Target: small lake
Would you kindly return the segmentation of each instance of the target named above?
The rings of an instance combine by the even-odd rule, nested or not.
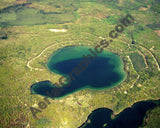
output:
[[[126,74],[123,68],[123,63],[120,57],[117,55],[113,53],[106,51],[102,51],[101,53],[97,53],[93,47],[83,46],[69,46],[58,50],[51,55],[48,60],[47,65],[49,71],[57,73],[69,79],[70,83],[66,86],[58,85],[62,87],[56,87],[54,82],[54,84],[47,80],[36,83],[31,86],[31,90],[32,94],[37,94],[45,96],[52,97],[56,98],[65,96],[79,90],[87,88],[99,90],[100,89],[104,89],[112,87],[118,85],[126,78]],[[57,82],[59,84],[58,79]]]
[[[111,118],[112,114],[113,116],[113,112],[111,109],[105,108],[100,108],[93,111],[88,117],[88,118],[85,123],[84,123],[78,128],[137,128],[141,126],[142,127],[146,125],[146,121],[144,121],[145,116],[146,118],[146,113],[150,110],[154,109],[156,107],[160,106],[160,98],[159,100],[155,100],[141,101],[134,104],[129,108],[124,109],[123,111],[116,115],[115,116],[114,118]]]

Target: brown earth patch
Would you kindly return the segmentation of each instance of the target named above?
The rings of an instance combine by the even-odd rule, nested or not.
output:
[[[16,4],[20,4],[27,3],[27,0],[16,0]]]
[[[160,35],[160,30],[154,30],[154,32],[156,32],[159,37]]]
[[[144,7],[140,7],[139,10],[141,11],[145,11],[149,9],[145,7]]]

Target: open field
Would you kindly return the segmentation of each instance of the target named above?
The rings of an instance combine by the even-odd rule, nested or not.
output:
[[[47,128],[75,128],[81,125],[87,118],[90,113],[94,110],[101,107],[106,107],[111,109],[116,113],[118,113],[125,108],[130,106],[138,101],[150,99],[156,99],[160,98],[160,73],[159,69],[160,59],[160,37],[154,32],[154,28],[147,26],[150,24],[159,24],[159,13],[154,13],[157,11],[157,7],[150,9],[149,6],[152,7],[152,0],[135,1],[131,0],[116,0],[110,1],[96,0],[92,3],[91,0],[68,1],[60,0],[49,1],[51,0],[41,0],[25,1],[21,3],[28,3],[23,6],[15,1],[3,0],[0,4],[1,11],[0,16],[0,32],[5,32],[7,39],[0,39],[0,116],[0,127],[4,127]],[[109,32],[114,29],[115,25],[120,24],[120,19],[124,17],[127,13],[131,14],[135,19],[135,22],[131,25],[125,28],[124,32],[118,35],[120,36],[112,41],[106,49],[119,55],[122,59],[124,63],[124,68],[127,74],[126,80],[116,87],[105,90],[98,91],[89,89],[78,91],[59,100],[50,100],[51,104],[41,113],[37,114],[38,119],[34,119],[30,110],[30,106],[36,106],[38,102],[43,101],[43,97],[38,95],[31,95],[30,86],[36,82],[47,80],[54,82],[56,82],[60,76],[54,73],[49,72],[46,66],[47,60],[50,54],[63,47],[73,45],[85,45],[94,46],[104,38],[110,41]],[[151,114],[152,119],[149,119],[149,124],[148,128],[152,127],[151,120],[155,125],[159,123],[156,113],[160,108],[156,108]],[[52,32],[48,29],[66,29],[66,32]],[[132,44],[132,35],[134,39],[135,44]],[[144,10],[141,8],[143,7],[148,8]]]
[[[136,53],[131,53],[130,57],[131,57],[132,62],[136,71],[138,71],[145,68],[146,66],[144,59],[138,52],[134,52]]]

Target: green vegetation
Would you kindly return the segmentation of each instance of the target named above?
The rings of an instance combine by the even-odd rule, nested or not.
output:
[[[150,99],[156,99],[160,97],[160,74],[157,66],[160,64],[160,38],[157,33],[155,33],[153,29],[160,30],[159,25],[159,20],[160,14],[153,11],[152,12],[154,0],[138,0],[134,1],[128,0],[73,0],[28,0],[27,2],[21,1],[2,0],[0,3],[1,14],[0,12],[0,95],[0,127],[32,127],[39,128],[48,126],[48,128],[52,127],[56,128],[60,127],[65,128],[74,128],[81,125],[92,111],[98,108],[103,107],[111,108],[116,114],[138,101]],[[63,47],[73,45],[89,45],[96,46],[101,40],[101,38],[106,38],[106,40],[110,40],[108,33],[115,28],[115,26],[127,13],[131,14],[135,18],[135,22],[124,30],[119,36],[110,43],[106,50],[118,54],[123,60],[124,64],[124,68],[127,74],[126,80],[116,87],[106,90],[101,90],[97,91],[88,89],[80,91],[65,97],[60,100],[50,100],[51,104],[41,113],[37,114],[38,120],[34,119],[30,111],[29,107],[37,105],[44,98],[38,95],[30,95],[30,87],[33,83],[45,80],[49,80],[53,82],[57,82],[60,76],[54,73],[51,73],[46,67],[47,60],[50,54]],[[159,111],[158,107],[151,115],[148,121],[148,126],[145,128],[152,128],[152,126],[159,126],[159,122],[158,117],[155,113]],[[57,33],[49,31],[49,29],[67,29],[67,32],[62,33],[62,32]],[[29,61],[32,61],[28,64],[34,69],[29,68],[27,65]],[[144,56],[140,55],[137,51],[138,49]],[[136,44],[131,44],[133,38]],[[148,65],[146,69],[145,59]],[[45,50],[41,56],[40,53],[44,50]],[[42,119],[44,123],[39,123]],[[77,104],[77,102],[81,103],[82,105]],[[128,55],[132,61],[129,60]],[[8,37],[5,39],[2,37]]]
[[[143,128],[158,128],[160,125],[160,107],[158,107],[156,108],[149,113],[148,116],[147,122],[147,126]]]
[[[157,13],[160,13],[160,1],[156,0],[158,1],[155,1],[151,7],[151,10]]]
[[[51,121],[45,117],[40,118],[42,119],[38,119],[35,125],[36,127],[40,126],[39,127],[43,126],[44,127],[48,127],[48,126]]]
[[[136,71],[138,71],[145,68],[146,67],[145,62],[143,58],[139,53],[135,52],[136,53],[131,53],[130,57],[134,67]]]
[[[119,23],[120,22],[116,19],[120,19],[121,17],[122,16],[114,15],[110,15],[112,16],[108,16],[106,19],[102,19],[104,20],[104,23],[106,23],[114,25]]]
[[[43,10],[39,10],[31,8],[25,7],[27,5],[19,5],[15,7],[6,8],[8,9],[3,9],[1,10],[0,19],[0,23],[2,26],[11,25],[15,26],[24,25],[34,25],[50,23],[51,24],[60,23],[64,23],[69,22],[74,19],[74,15],[69,13],[57,12],[44,12]],[[65,19],[64,17],[65,15]]]

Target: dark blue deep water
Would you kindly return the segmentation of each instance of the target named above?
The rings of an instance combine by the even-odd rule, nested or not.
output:
[[[122,112],[117,115],[116,114],[113,120],[111,117],[111,116],[113,113],[114,112],[110,109],[106,108],[100,108],[93,111],[88,117],[87,121],[80,126],[79,128],[137,128],[141,126],[141,127],[146,125],[146,123],[144,120],[145,117],[147,112],[150,110],[151,110],[156,107],[160,106],[160,100],[147,100],[149,101],[144,101],[138,102],[132,105],[132,107],[124,109]]]
[[[70,47],[66,47],[57,51],[57,52],[53,53],[48,60],[47,64],[49,71],[54,72],[66,77],[67,78],[63,78],[62,83],[57,81],[57,84],[53,84],[49,81],[48,80],[39,82],[34,84],[31,86],[31,90],[33,94],[38,94],[54,98],[62,97],[69,94],[74,92],[85,88],[98,89],[103,89],[115,86],[122,82],[126,76],[126,74],[123,69],[123,63],[120,57],[117,55],[113,53],[105,51],[102,52],[104,53],[96,53],[96,55],[92,54],[91,51],[87,50],[91,47],[81,46],[74,46]],[[67,80],[65,79],[68,78]]]

